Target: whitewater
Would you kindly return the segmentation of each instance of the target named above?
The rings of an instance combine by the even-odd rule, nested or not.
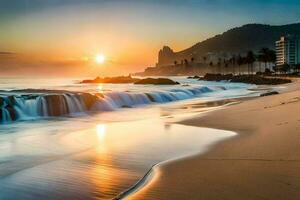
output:
[[[169,86],[160,86],[146,85],[142,86],[131,84],[79,84],[78,80],[51,79],[49,80],[42,79],[33,81],[24,79],[8,79],[0,81],[0,122],[3,123],[52,117],[63,116],[67,117],[96,112],[101,112],[112,111],[123,108],[131,108],[155,104],[159,104],[189,99],[198,98],[203,100],[208,97],[212,100],[240,97],[253,94],[247,89],[255,87],[251,85],[234,83],[211,83],[202,81],[187,79],[182,77],[174,79],[182,84],[181,85]]]

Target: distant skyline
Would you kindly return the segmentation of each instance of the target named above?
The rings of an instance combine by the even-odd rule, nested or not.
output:
[[[125,0],[119,1],[113,0],[6,0],[0,0],[0,75],[24,75],[55,76],[59,75],[78,76],[116,75],[139,71],[148,66],[153,66],[157,60],[157,53],[164,44],[177,51],[187,48],[196,43],[234,27],[250,23],[259,23],[275,25],[287,24],[300,22],[300,1],[268,0],[246,0],[242,1],[232,0],[189,0],[185,1],[173,0]],[[106,62],[98,66],[93,60],[98,53],[105,54]]]

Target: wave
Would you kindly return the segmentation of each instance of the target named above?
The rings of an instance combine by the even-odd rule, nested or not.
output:
[[[72,92],[66,91],[44,90],[36,90],[30,89],[26,90],[4,91],[0,92],[0,123],[8,123],[20,120],[26,120],[59,116],[71,116],[91,112],[112,111],[119,108],[132,107],[157,103],[164,103],[187,99],[201,96],[201,94],[220,90],[227,90],[223,87],[217,87],[200,86],[196,87],[188,87],[168,90],[168,91],[133,92],[119,92],[93,93]]]

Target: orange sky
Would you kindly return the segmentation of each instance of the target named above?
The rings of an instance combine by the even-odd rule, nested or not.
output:
[[[297,19],[298,5],[290,5],[290,13],[281,12],[281,5],[277,8],[277,4],[270,10],[270,4],[265,5],[256,1],[249,1],[245,4],[238,1],[231,4],[225,1],[210,1],[204,0],[194,1],[132,0],[84,0],[66,0],[62,1],[44,0],[2,0],[0,6],[0,75],[19,76],[27,75],[50,76],[98,76],[127,74],[138,71],[142,71],[145,67],[154,66],[157,61],[157,53],[166,44],[176,51],[184,49],[198,42],[227,30],[233,27],[255,22],[272,22],[281,23],[292,22]],[[106,62],[98,66],[94,61],[95,56],[99,53],[105,54]],[[256,10],[255,16],[252,12],[248,10]]]
[[[0,21],[0,25],[4,31],[0,34],[0,52],[10,52],[14,54],[0,54],[0,64],[2,74],[33,75],[31,74],[54,76],[60,75],[77,76],[114,75],[127,74],[133,72],[142,71],[145,67],[154,66],[157,61],[157,55],[160,48],[166,44],[170,44],[176,50],[180,50],[193,44],[206,34],[204,31],[188,31],[187,24],[183,21],[177,21],[177,24],[172,21],[174,11],[162,8],[155,5],[149,5],[140,7],[136,6],[128,6],[124,7],[121,2],[117,4],[109,4],[104,7],[91,5],[73,5],[61,6],[49,9],[37,10],[12,17],[5,21]],[[95,56],[99,53],[105,54],[106,62],[101,65],[97,65],[94,61]],[[154,15],[153,10],[157,11]]]

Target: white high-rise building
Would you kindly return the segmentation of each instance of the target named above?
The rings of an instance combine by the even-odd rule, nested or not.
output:
[[[300,37],[288,35],[289,36],[284,36],[279,39],[281,40],[276,41],[276,65],[281,65],[286,64],[291,65],[295,65],[300,63]]]

